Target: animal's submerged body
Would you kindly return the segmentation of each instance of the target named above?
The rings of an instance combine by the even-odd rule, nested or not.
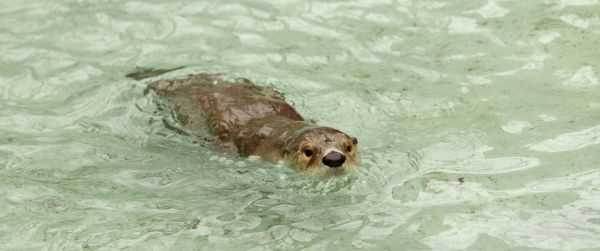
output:
[[[284,96],[270,87],[258,86],[245,79],[230,81],[223,80],[219,75],[210,74],[191,75],[184,79],[164,80],[150,84],[149,88],[155,91],[172,108],[183,127],[199,135],[208,130],[222,142],[233,144],[241,156],[257,155],[265,161],[274,162],[283,160],[298,170],[331,173],[345,173],[353,169],[357,155],[356,139],[332,128],[318,126],[306,121],[285,100]]]

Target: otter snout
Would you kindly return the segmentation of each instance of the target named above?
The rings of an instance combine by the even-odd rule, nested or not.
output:
[[[336,168],[340,166],[345,162],[346,158],[346,156],[340,152],[332,151],[322,158],[322,163],[332,168]]]

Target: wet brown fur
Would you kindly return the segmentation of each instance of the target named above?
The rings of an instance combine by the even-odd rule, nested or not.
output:
[[[274,162],[284,160],[298,170],[306,171],[310,169],[336,173],[344,173],[351,170],[357,156],[356,139],[345,134],[333,128],[321,127],[306,121],[285,100],[283,95],[271,87],[258,86],[246,79],[240,79],[233,81],[226,81],[216,74],[196,74],[183,79],[157,81],[149,85],[149,89],[153,90],[167,102],[174,110],[181,125],[196,134],[201,135],[208,130],[222,142],[233,144],[240,156],[258,155],[265,161]],[[330,170],[322,165],[321,159],[326,152],[332,150],[342,152],[347,156],[347,162],[342,169]],[[304,150],[311,149],[311,156],[307,157]]]

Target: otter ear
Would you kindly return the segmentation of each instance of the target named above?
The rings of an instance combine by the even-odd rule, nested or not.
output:
[[[358,143],[357,138],[355,137],[353,137],[351,138],[354,145],[357,145]]]

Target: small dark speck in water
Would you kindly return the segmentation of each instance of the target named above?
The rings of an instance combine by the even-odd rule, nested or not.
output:
[[[51,209],[56,207],[56,204],[52,202],[46,202],[45,205],[46,203],[46,207]]]
[[[464,182],[464,177],[462,177],[458,178],[458,180],[460,185],[464,184],[465,180]]]
[[[244,174],[248,172],[248,170],[237,170],[235,171],[239,174]]]
[[[191,227],[193,229],[197,229],[198,225],[200,222],[200,220],[196,219],[195,218],[192,222]]]
[[[229,229],[224,229],[224,235],[228,235],[233,231]]]

